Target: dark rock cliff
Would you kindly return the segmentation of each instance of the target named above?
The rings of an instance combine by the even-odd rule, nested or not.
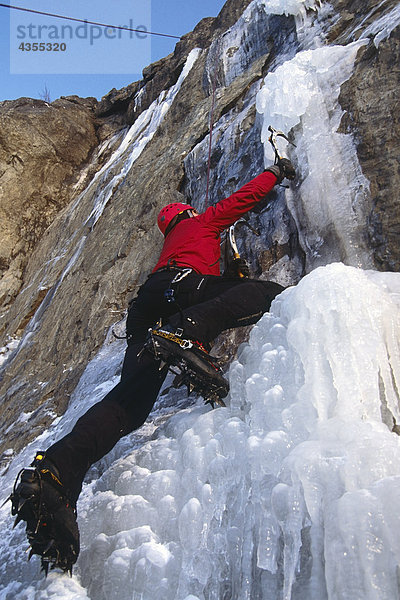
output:
[[[354,133],[360,165],[370,182],[370,213],[368,227],[366,234],[374,255],[376,268],[380,270],[400,271],[400,225],[399,194],[400,174],[398,157],[400,156],[400,121],[398,92],[400,84],[400,29],[396,28],[388,39],[382,41],[377,49],[373,43],[360,52],[355,66],[354,75],[341,87],[340,102],[346,113],[342,122],[343,131]]]

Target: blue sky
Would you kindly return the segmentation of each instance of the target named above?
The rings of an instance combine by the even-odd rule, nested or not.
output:
[[[47,89],[51,99],[74,94],[84,97],[89,96],[100,98],[112,88],[121,88],[141,78],[141,72],[144,67],[172,52],[178,39],[146,35],[145,30],[180,36],[192,30],[203,17],[217,15],[226,0],[203,0],[196,2],[185,0],[107,0],[69,0],[68,4],[61,0],[11,0],[2,3],[91,21],[129,27],[139,31],[133,32],[104,28],[0,7],[0,100],[13,99],[24,96],[40,98]]]

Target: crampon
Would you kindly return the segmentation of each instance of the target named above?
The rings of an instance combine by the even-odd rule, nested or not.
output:
[[[64,490],[54,468],[48,469],[43,454],[38,454],[31,466],[21,470],[15,482],[13,491],[10,498],[12,505],[11,512],[16,518],[14,527],[21,521],[26,521],[26,532],[30,548],[28,560],[35,554],[41,556],[41,566],[46,575],[49,569],[57,568],[72,575],[72,567],[78,558],[79,550],[79,532],[76,519],[76,511],[64,494]]]
[[[161,360],[161,369],[166,364],[168,368],[175,376],[171,387],[176,388],[186,386],[189,394],[193,393],[204,398],[205,403],[209,403],[213,408],[215,404],[222,406],[226,406],[223,399],[229,392],[229,384],[223,376],[223,372],[213,359],[201,345],[188,339],[184,339],[172,332],[158,329],[151,329],[149,335],[149,339],[145,347],[157,358]]]

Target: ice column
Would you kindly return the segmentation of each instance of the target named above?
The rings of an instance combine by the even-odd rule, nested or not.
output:
[[[308,269],[337,260],[356,266],[370,267],[370,252],[365,246],[363,240],[366,220],[369,185],[361,170],[352,137],[337,132],[343,114],[338,101],[341,84],[351,76],[356,55],[364,40],[347,46],[333,46],[304,51],[266,76],[264,84],[257,97],[257,111],[263,115],[262,139],[264,143],[266,161],[274,157],[268,141],[268,126],[272,125],[276,129],[292,133],[296,148],[282,144],[279,152],[290,156],[296,166],[298,177],[297,182],[286,192],[288,204],[297,223],[303,248],[306,252]]]

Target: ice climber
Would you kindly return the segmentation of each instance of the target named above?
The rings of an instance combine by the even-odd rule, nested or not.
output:
[[[32,554],[39,554],[46,574],[49,566],[71,571],[79,553],[79,532],[76,519],[76,505],[84,477],[90,466],[110,451],[120,438],[140,427],[149,415],[168,371],[169,357],[178,361],[184,356],[189,371],[215,391],[215,398],[222,398],[228,391],[227,383],[206,350],[209,342],[226,329],[255,323],[269,308],[273,299],[284,289],[277,283],[246,278],[219,276],[220,233],[259,203],[284,178],[293,179],[296,172],[288,159],[280,159],[276,164],[268,168],[233,194],[198,214],[193,207],[181,201],[184,197],[176,191],[172,202],[161,210],[158,217],[158,225],[165,239],[158,262],[130,305],[127,320],[127,345],[120,382],[98,403],[92,406],[76,423],[72,431],[45,451],[38,452],[30,467],[23,469],[17,478],[11,496],[12,510],[17,522],[24,519]],[[165,366],[161,357],[168,360]]]

